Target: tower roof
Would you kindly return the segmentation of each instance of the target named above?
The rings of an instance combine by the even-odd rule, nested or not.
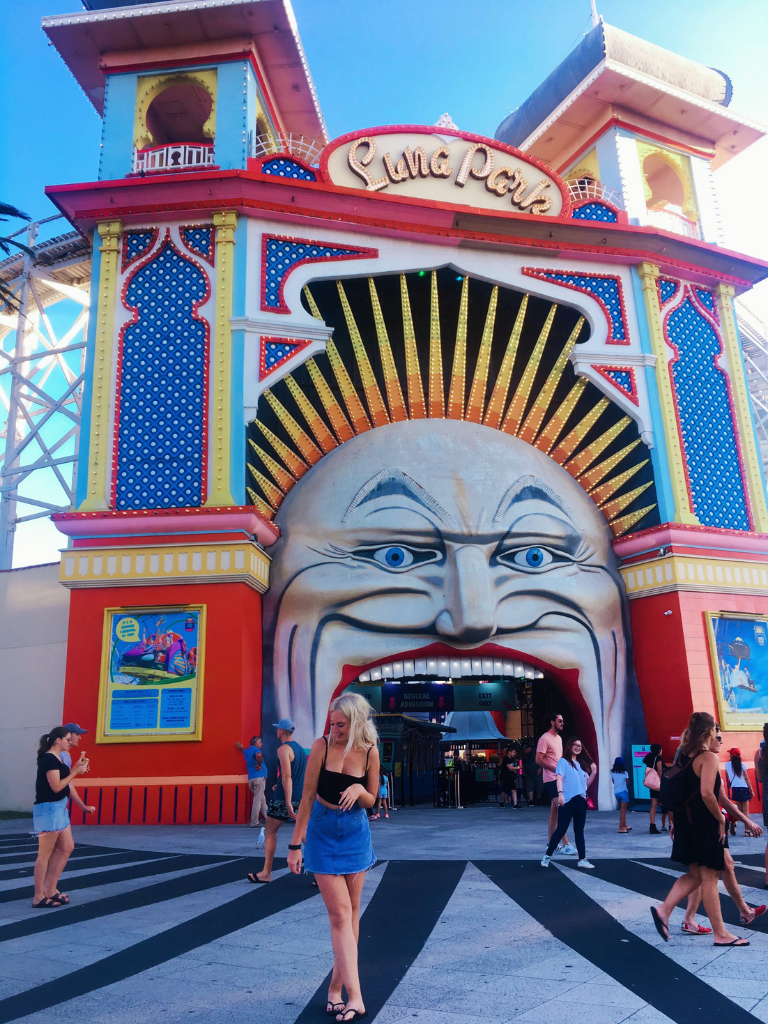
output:
[[[699,140],[716,150],[714,165],[722,164],[765,134],[765,128],[728,110],[732,86],[727,74],[681,56],[600,21],[528,98],[502,121],[496,132],[496,139],[530,152],[556,167],[558,156],[590,126],[597,125],[616,108]]]

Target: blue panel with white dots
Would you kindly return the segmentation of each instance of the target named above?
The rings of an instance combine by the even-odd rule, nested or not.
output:
[[[269,371],[293,353],[300,346],[295,343],[264,342],[264,362],[266,371]]]
[[[604,370],[605,375],[613,381],[621,390],[625,391],[628,395],[632,395],[632,377],[630,371],[610,370]]]
[[[714,316],[715,312],[715,302],[713,294],[710,290],[696,288],[696,295],[699,301],[706,310]]]
[[[170,242],[166,242],[151,261],[135,273],[126,291],[126,304],[136,309],[137,322],[127,325],[123,335],[120,392],[118,451],[115,499],[118,510],[194,506],[201,504],[204,451],[206,322],[195,318],[193,304],[203,302],[209,294],[207,278],[199,266],[181,254]]]
[[[628,334],[624,320],[622,296],[618,279],[613,277],[603,277],[552,272],[539,272],[535,276],[567,285],[577,290],[588,293],[600,301],[608,316],[611,329],[609,335],[609,341],[620,342],[628,342]]]
[[[280,312],[289,312],[282,296],[282,288],[285,277],[300,263],[355,258],[377,254],[376,250],[340,247],[317,243],[264,236],[262,310]]]
[[[157,230],[151,230],[147,231],[129,231],[125,233],[123,237],[122,267],[123,271],[129,265],[151,249],[157,236]]]
[[[618,219],[616,211],[609,206],[601,202],[593,201],[582,205],[574,209],[572,213],[572,219],[578,219],[610,223],[615,223]]]
[[[667,336],[678,352],[678,358],[671,364],[694,511],[703,526],[750,530],[748,511],[727,385],[724,375],[717,369],[714,360],[721,352],[720,340],[712,326],[687,297],[680,306],[671,312],[667,320]]]
[[[278,157],[267,161],[262,164],[261,170],[263,174],[298,180],[317,181],[315,173],[307,169],[297,162],[285,157]]]
[[[671,279],[663,278],[659,278],[658,283],[660,297],[662,306],[669,302],[676,294],[679,288],[679,282]]]
[[[213,229],[209,226],[185,226],[180,229],[181,236],[186,246],[194,253],[201,256],[210,263],[213,263],[213,254],[214,248]]]

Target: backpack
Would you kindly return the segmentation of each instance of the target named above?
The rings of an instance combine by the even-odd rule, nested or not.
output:
[[[684,809],[697,794],[697,787],[690,791],[690,777],[685,775],[692,767],[695,757],[683,767],[678,760],[669,768],[664,771],[661,777],[659,795],[661,804],[674,814]]]

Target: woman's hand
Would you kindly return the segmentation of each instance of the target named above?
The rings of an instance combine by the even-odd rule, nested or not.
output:
[[[83,753],[73,767],[72,766],[71,774],[78,775],[88,771],[89,769],[89,761]]]
[[[288,866],[291,872],[297,875],[301,873],[302,861],[302,850],[289,850],[287,860]]]
[[[90,814],[95,813],[96,809],[95,805],[88,805],[84,807],[84,812]]]
[[[565,801],[564,800],[564,794],[560,793],[557,798],[557,803],[559,807],[564,806]]]
[[[719,841],[721,845],[724,845],[726,841],[726,824],[722,817],[719,826]]]
[[[360,796],[364,795],[367,791],[365,787],[359,784],[354,784],[341,793],[339,804],[340,809],[345,810],[351,809],[356,803]]]
[[[762,835],[762,828],[750,819],[746,819],[745,822],[746,834],[754,837],[758,837]]]

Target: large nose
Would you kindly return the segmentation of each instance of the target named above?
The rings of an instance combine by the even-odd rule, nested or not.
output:
[[[491,587],[490,570],[486,554],[480,547],[462,546],[449,558],[446,576],[445,606],[437,617],[436,627],[439,634],[463,642],[471,643],[482,641],[493,635],[496,630],[496,610]]]

